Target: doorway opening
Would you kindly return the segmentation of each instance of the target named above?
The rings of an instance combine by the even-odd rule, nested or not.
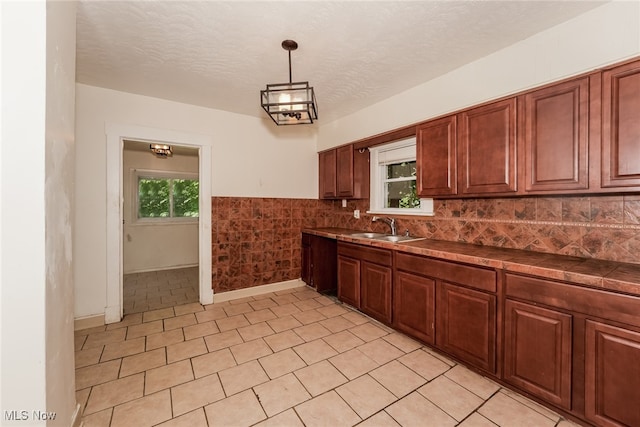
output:
[[[168,288],[169,293],[164,300],[147,302],[148,309],[161,308],[156,304],[183,303],[189,292],[176,290],[172,293],[171,289],[179,289],[191,279],[186,275],[197,275],[197,300],[202,304],[210,304],[214,301],[211,284],[211,138],[206,136],[145,127],[109,124],[106,126],[107,142],[107,287],[105,314],[105,323],[119,322],[125,312],[124,289],[125,263],[127,272],[140,275],[137,279],[150,280],[142,275],[154,271],[157,279],[159,270],[165,276],[162,280],[170,278],[173,288]],[[197,229],[191,230],[196,236],[197,248],[179,248],[168,260],[160,260],[166,253],[159,247],[136,253],[144,258],[135,260],[139,264],[130,264],[130,259],[125,260],[125,243],[145,243],[140,233],[148,232],[154,227],[153,220],[145,225],[145,218],[137,222],[134,235],[126,222],[127,217],[133,227],[134,217],[139,220],[136,208],[132,208],[133,194],[139,190],[137,185],[129,185],[126,181],[138,182],[139,178],[163,181],[162,177],[154,173],[153,169],[141,167],[132,172],[130,167],[125,167],[125,147],[142,150],[143,145],[148,152],[143,153],[152,156],[148,151],[151,143],[170,144],[175,150],[184,154],[189,150],[197,163],[198,205]],[[185,192],[184,176],[180,176],[178,184],[184,187],[177,192]],[[184,215],[184,205],[177,207],[177,216]],[[193,253],[198,262],[191,266],[186,259],[194,260]],[[194,216],[181,221],[194,223]],[[191,270],[180,271],[171,267],[183,267]],[[151,186],[166,184],[152,181]],[[128,305],[127,313],[136,308]],[[137,270],[131,269],[131,265],[137,265]],[[181,222],[175,215],[173,221]],[[139,293],[140,299],[147,291]],[[145,307],[142,301],[138,308]],[[126,204],[127,197],[132,199]],[[178,296],[182,291],[184,296]],[[175,238],[171,244],[175,245]]]
[[[199,302],[198,264],[199,172],[199,149],[179,146],[157,153],[151,149],[158,144],[139,141],[125,140],[123,151],[123,315]]]

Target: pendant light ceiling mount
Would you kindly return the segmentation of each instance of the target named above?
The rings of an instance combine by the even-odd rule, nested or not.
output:
[[[285,40],[280,44],[284,50],[288,51],[289,69],[289,83],[266,84],[266,89],[261,91],[261,105],[276,125],[287,125],[310,124],[317,119],[317,104],[313,87],[309,87],[309,82],[292,82],[291,51],[296,50],[299,45],[293,40]]]

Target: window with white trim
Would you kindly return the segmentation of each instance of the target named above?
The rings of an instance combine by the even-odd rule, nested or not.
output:
[[[367,213],[414,215],[433,215],[433,199],[419,198],[416,191],[416,139],[412,138],[370,148],[370,209]]]
[[[144,170],[135,170],[134,178],[137,185],[134,186],[135,196],[134,216],[139,222],[196,221],[199,216],[199,184],[198,175],[174,172],[164,172]]]

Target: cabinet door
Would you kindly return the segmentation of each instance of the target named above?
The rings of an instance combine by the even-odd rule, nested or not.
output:
[[[360,308],[360,260],[342,256],[338,256],[337,268],[338,270],[338,296],[339,300],[348,304],[356,308]]]
[[[337,193],[336,164],[336,149],[319,153],[319,193],[321,198],[335,198]]]
[[[495,351],[496,341],[496,296],[440,281],[437,293],[436,315],[437,327],[436,342],[441,349],[477,367],[492,373],[496,371]]]
[[[435,304],[435,281],[432,279],[400,271],[396,273],[394,284],[393,305],[393,319],[394,327],[426,343],[431,344],[435,344],[435,329],[434,331],[435,314],[434,310]]]
[[[524,142],[525,189],[529,191],[574,190],[588,188],[588,167],[587,160],[588,152],[589,77],[584,77],[529,93],[524,96]]]
[[[602,137],[602,187],[635,187],[640,186],[640,60],[632,63],[620,66],[603,72]]]
[[[365,261],[361,262],[361,280],[360,287],[361,295],[360,306],[362,311],[374,318],[384,323],[391,324],[391,312],[392,268]]]
[[[571,409],[572,337],[572,316],[560,312],[506,299],[505,305],[504,380],[543,399],[566,409]]]
[[[417,178],[417,192],[419,196],[427,197],[443,195],[457,195],[457,186],[456,163],[457,158],[456,145],[456,116],[451,116],[423,124],[416,129],[416,150],[417,162],[416,166]]]
[[[517,191],[516,182],[516,99],[512,98],[462,112],[459,118],[460,133],[458,142],[459,162],[459,194],[469,194],[511,193]]]
[[[352,197],[354,194],[354,156],[352,144],[347,146],[336,148],[336,169],[337,179],[336,187],[337,189],[336,194],[338,198],[343,198]]]
[[[312,285],[318,292],[325,293],[331,291],[335,291],[337,278],[337,241],[334,239],[312,235],[311,238],[311,278]]]
[[[640,426],[640,369],[640,333],[614,326],[587,320],[586,324],[585,385],[585,415],[588,420],[599,426]]]
[[[312,279],[312,269],[313,271],[312,262],[312,250],[310,242],[311,236],[303,234],[302,243],[301,278],[303,282],[310,286],[314,286]]]

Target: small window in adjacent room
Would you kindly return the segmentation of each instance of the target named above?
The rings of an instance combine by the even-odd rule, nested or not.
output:
[[[199,186],[198,177],[194,175],[174,173],[170,174],[150,171],[136,171],[135,176],[137,181],[136,210],[136,218],[140,221],[165,221],[169,220],[188,221],[198,220],[199,212]]]
[[[433,199],[418,198],[416,188],[416,141],[414,137],[408,139],[370,148],[370,175],[371,181],[370,208],[369,213],[386,214],[417,215],[433,215]]]

